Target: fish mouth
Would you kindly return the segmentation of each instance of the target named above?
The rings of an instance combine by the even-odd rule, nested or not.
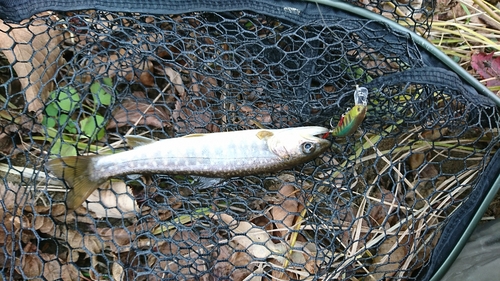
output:
[[[319,146],[319,151],[323,152],[327,150],[327,149],[331,147],[331,142],[328,140],[321,137],[316,137],[315,140],[316,142]]]
[[[323,152],[328,149],[331,145],[330,141],[324,138],[324,135],[330,131],[329,129],[323,127],[317,126],[313,126],[309,127],[304,127],[302,131],[300,132],[302,137],[303,137],[308,140],[317,143],[319,146],[319,151]]]
[[[322,137],[331,130],[328,129],[323,127],[316,126],[312,126],[310,127],[305,127],[301,128],[300,135],[305,138],[309,140],[317,141],[320,140],[327,140]]]

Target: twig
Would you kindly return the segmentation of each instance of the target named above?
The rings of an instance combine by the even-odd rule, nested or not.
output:
[[[500,16],[498,15],[493,11],[481,0],[473,0],[474,2],[475,3],[481,8],[492,18],[498,23],[500,23]]]

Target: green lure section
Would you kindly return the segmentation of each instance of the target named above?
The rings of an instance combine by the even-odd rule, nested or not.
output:
[[[366,116],[367,106],[363,105],[356,105],[341,117],[337,125],[332,131],[330,131],[331,135],[335,137],[344,137],[355,133],[358,128]]]

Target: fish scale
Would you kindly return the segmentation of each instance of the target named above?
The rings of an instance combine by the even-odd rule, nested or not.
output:
[[[160,141],[153,146],[143,147],[139,147],[133,150],[97,159],[94,165],[98,178],[105,178],[118,175],[136,173],[196,174],[196,175],[220,177],[221,174],[229,176],[245,174],[246,169],[250,174],[254,167],[264,170],[271,169],[268,166],[279,160],[277,155],[273,154],[268,148],[265,140],[260,140],[256,141],[250,138],[242,140],[238,144],[230,138],[227,142],[227,145],[222,150],[221,146],[211,144],[206,146],[200,154],[198,149],[185,150],[187,149],[177,149],[181,142],[185,146],[200,145],[199,139],[191,138],[184,139],[171,139]],[[151,155],[151,151],[159,149],[161,145],[161,153],[157,155]],[[207,136],[205,143],[211,143],[217,139],[212,140]],[[160,162],[162,166],[151,165],[152,161]],[[210,169],[205,169],[205,167],[213,167]],[[262,158],[266,161],[261,163]],[[163,145],[167,143],[170,145]]]
[[[330,142],[316,136],[327,133],[328,129],[321,127],[304,127],[270,130],[262,129],[204,134],[196,134],[183,137],[154,141],[143,137],[133,136],[126,137],[129,144],[136,147],[132,150],[109,155],[79,156],[64,157],[50,160],[47,164],[47,168],[53,172],[56,176],[65,180],[72,188],[68,193],[66,202],[69,209],[74,209],[84,202],[88,196],[102,184],[111,178],[131,174],[154,174],[193,175],[209,177],[235,177],[280,171],[314,159],[330,147]]]

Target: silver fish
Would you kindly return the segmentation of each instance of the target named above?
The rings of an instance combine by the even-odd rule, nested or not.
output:
[[[327,140],[316,136],[324,134],[330,130],[322,127],[311,126],[294,128],[278,129],[261,129],[202,134],[194,134],[181,137],[155,141],[144,137],[134,136],[127,136],[126,141],[135,149],[110,155],[76,156],[64,157],[50,160],[47,164],[47,168],[59,178],[64,179],[72,188],[68,193],[66,202],[69,209],[77,208],[87,199],[89,195],[103,183],[113,177],[130,174],[161,174],[192,175],[225,178],[259,174],[280,171],[314,159],[330,147],[331,143]]]

